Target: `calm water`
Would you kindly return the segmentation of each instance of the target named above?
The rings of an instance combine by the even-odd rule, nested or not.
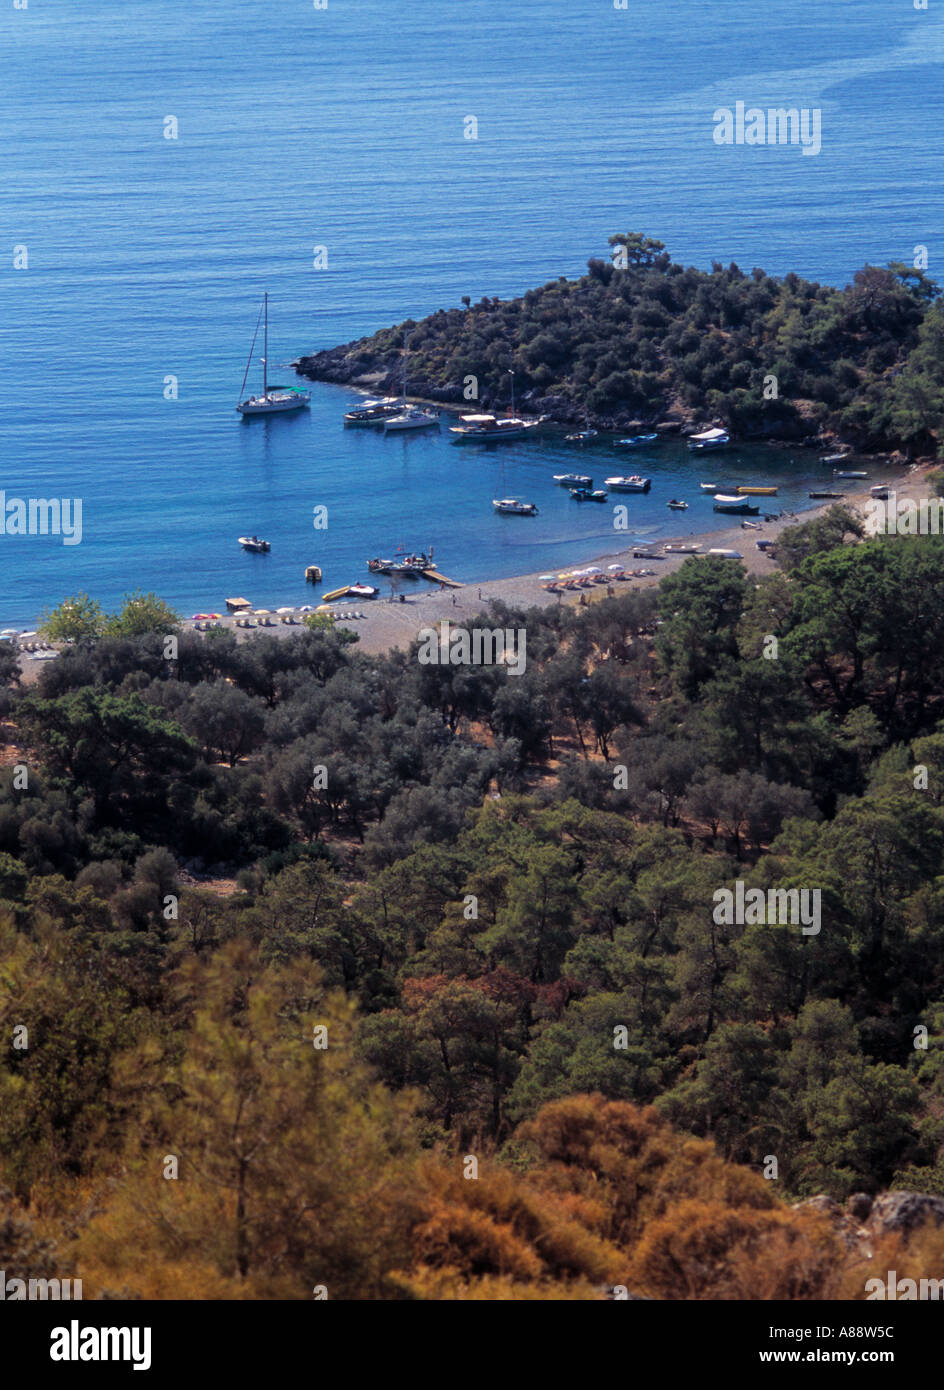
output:
[[[315,385],[309,414],[243,423],[234,410],[262,289],[271,291],[272,363],[482,294],[511,296],[559,274],[577,275],[614,230],[636,229],[664,240],[676,259],[706,267],[715,259],[844,284],[862,263],[912,258],[916,244],[927,245],[932,275],[941,270],[944,17],[880,0],[817,0],[672,6],[641,0],[618,12],[605,0],[470,0],[448,7],[435,0],[329,0],[325,11],[299,0],[268,6],[252,0],[97,0],[30,0],[29,10],[0,9],[2,180],[0,440],[6,496],[83,498],[84,541],[72,548],[51,537],[0,537],[0,625],[29,625],[45,605],[83,588],[111,606],[130,588],[156,589],[189,614],[240,592],[259,604],[305,602],[304,565],[321,563],[328,587],[363,576],[366,556],[433,543],[444,572],[468,580],[578,562],[613,544],[610,510],[571,502],[549,479],[554,471],[653,473],[649,498],[625,498],[639,538],[702,528],[715,517],[694,486],[700,479],[781,481],[780,506],[795,507],[822,472],[808,455],[768,450],[692,461],[677,444],[644,456],[568,448],[554,438],[487,450],[453,447],[448,435],[395,438],[339,427],[350,393]],[[790,148],[718,148],[711,140],[714,108],[736,103],[822,107],[823,152],[811,159]],[[504,487],[538,502],[537,519],[494,517],[490,504],[505,459]],[[271,539],[271,556],[244,556],[234,538],[248,529]],[[688,514],[668,513],[665,500],[681,493],[692,502]],[[328,532],[312,529],[312,507],[328,505]],[[12,269],[13,246],[28,247],[29,269]],[[477,116],[479,141],[461,138],[466,116]],[[313,269],[313,247],[327,246],[328,269]],[[166,116],[178,118],[179,139],[162,138]],[[178,377],[179,399],[163,399],[166,377]]]

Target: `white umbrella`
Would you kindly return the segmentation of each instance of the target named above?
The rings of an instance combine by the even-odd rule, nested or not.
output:
[[[624,567],[618,564],[612,564],[607,567],[610,572],[621,571]]]
[[[276,610],[278,615],[289,614],[294,613],[295,609],[291,607],[281,607]]]
[[[586,574],[598,574],[603,572],[601,568],[597,566],[591,566],[580,572]]]

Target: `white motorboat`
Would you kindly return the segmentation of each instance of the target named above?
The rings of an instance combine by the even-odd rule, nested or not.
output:
[[[307,407],[310,402],[310,392],[300,388],[280,386],[269,386],[268,380],[267,343],[267,309],[268,295],[266,291],[260,317],[264,315],[264,354],[262,359],[263,371],[263,392],[261,396],[254,395],[240,401],[235,408],[245,416],[284,413]],[[259,324],[258,319],[240,394],[244,390],[252,360]]]
[[[402,405],[396,397],[387,397],[382,399],[366,401],[362,404],[354,407],[343,415],[345,427],[364,426],[375,426],[382,425],[385,420],[400,413],[402,409]]]
[[[242,536],[238,538],[239,545],[245,550],[257,553],[265,553],[270,551],[270,543],[254,535],[252,536]]]
[[[651,478],[638,475],[632,475],[622,476],[619,475],[605,479],[606,486],[614,491],[633,492],[649,492],[651,485]]]
[[[716,493],[714,500],[714,511],[721,512],[746,515],[756,515],[760,508],[753,503],[751,496],[741,496]]]
[[[717,493],[719,485],[712,483],[706,483],[702,482],[699,486],[701,491],[707,493]]]
[[[726,447],[730,442],[730,435],[726,430],[719,428],[713,428],[690,437],[688,441],[689,450],[700,452],[714,451]]]

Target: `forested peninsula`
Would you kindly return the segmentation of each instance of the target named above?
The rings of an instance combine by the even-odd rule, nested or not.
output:
[[[312,379],[395,393],[402,389],[404,336],[408,339],[409,394],[471,409],[503,410],[511,404],[512,383],[518,409],[566,423],[588,419],[598,428],[658,427],[667,433],[718,420],[740,437],[808,443],[835,437],[863,451],[900,451],[908,460],[937,455],[944,414],[944,321],[939,288],[923,271],[898,262],[864,266],[842,290],[790,275],[780,278],[715,262],[709,272],[675,263],[660,241],[628,232],[611,236],[609,259],[590,258],[586,274],[574,281],[562,276],[509,301],[489,297],[386,328],[357,341],[302,357],[295,363],[300,374]]]

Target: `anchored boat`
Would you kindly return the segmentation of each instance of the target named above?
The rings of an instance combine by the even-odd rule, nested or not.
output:
[[[617,476],[605,479],[606,486],[616,491],[635,492],[649,492],[651,485],[651,478],[639,475]]]
[[[538,511],[537,506],[533,503],[511,498],[493,499],[492,506],[498,512],[504,514],[527,515],[536,515]]]
[[[387,397],[377,400],[371,400],[354,407],[344,414],[344,426],[350,427],[380,426],[387,420],[399,414],[402,409],[401,403],[394,397]]]
[[[688,446],[690,450],[700,452],[714,451],[726,447],[730,442],[730,435],[723,429],[717,427],[689,437]]]
[[[269,541],[254,536],[243,536],[237,539],[239,544],[245,550],[257,553],[262,553],[269,552],[271,547]]]
[[[563,487],[592,487],[593,480],[590,476],[573,473],[558,475],[553,475],[553,480]]]
[[[635,448],[645,446],[658,440],[660,436],[656,433],[648,433],[624,438],[614,441],[614,447],[627,448]]]
[[[260,316],[264,315],[264,354],[262,359],[263,371],[263,392],[261,396],[252,396],[239,402],[236,407],[239,412],[245,416],[288,412],[307,407],[310,401],[310,392],[299,388],[278,386],[269,387],[267,373],[267,306],[268,296],[266,291],[264,298],[264,304]],[[258,319],[242,384],[241,393],[245,386],[252,360],[259,324]]]
[[[715,496],[713,509],[718,512],[747,515],[756,515],[759,511],[759,506],[752,505],[748,497],[716,493]]]

